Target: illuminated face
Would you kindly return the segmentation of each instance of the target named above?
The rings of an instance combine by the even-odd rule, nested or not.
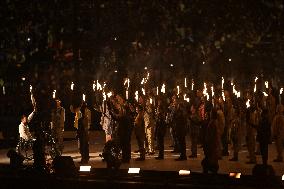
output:
[[[24,117],[22,117],[21,121],[25,126],[27,123],[27,117],[25,115]]]
[[[59,108],[61,105],[61,101],[57,100],[56,103],[57,108]]]

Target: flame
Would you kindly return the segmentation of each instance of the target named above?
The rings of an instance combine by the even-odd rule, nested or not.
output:
[[[189,102],[190,99],[186,97],[186,94],[184,94],[184,100],[188,102]]]
[[[30,86],[30,92],[32,92],[32,88],[33,88],[31,84]],[[72,83],[73,83],[73,82],[72,81]],[[73,89],[72,88],[72,90],[73,90]]]
[[[108,92],[110,93],[107,93],[107,97],[110,98],[112,96],[112,92]]]
[[[280,94],[284,93],[283,92],[283,88],[280,89]]]
[[[161,89],[161,93],[164,93],[165,95],[165,90],[166,86],[167,85],[163,84]]]
[[[145,95],[146,95],[145,89],[143,87],[142,89],[142,94]]]
[[[208,97],[207,98],[208,101],[209,99],[209,95],[207,91],[207,85],[208,84],[204,83],[204,87],[203,92],[204,96]]]
[[[267,97],[269,95],[265,92],[263,92],[264,96]]]
[[[187,78],[185,78],[184,85],[185,83],[185,88],[187,88]]]
[[[222,77],[222,90],[224,87],[224,77]]]
[[[194,89],[194,80],[192,78],[191,87],[192,92]]]
[[[85,102],[86,100],[86,95],[84,93],[82,96],[83,101]]]
[[[181,94],[180,93],[180,88],[181,87],[177,86],[177,95]]]
[[[57,98],[56,97],[56,90],[54,90],[53,93],[53,99]]]
[[[135,93],[135,99],[138,103],[139,97],[139,92],[137,90]]]
[[[268,90],[269,84],[269,82],[267,81],[265,81],[265,86]]]
[[[246,107],[249,108],[250,106],[250,100],[249,98],[246,102]]]

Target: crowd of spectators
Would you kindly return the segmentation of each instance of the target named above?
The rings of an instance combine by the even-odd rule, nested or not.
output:
[[[206,81],[217,83],[222,76],[244,82],[258,75],[267,79],[282,80],[280,73],[283,68],[283,43],[284,39],[283,20],[283,0],[239,1],[229,0],[225,1],[217,0],[210,1],[198,0],[179,0],[175,1],[143,0],[114,1],[108,0],[48,0],[44,1],[30,0],[2,0],[0,4],[0,85],[5,87],[6,95],[1,94],[1,101],[9,103],[1,103],[1,115],[6,116],[10,110],[12,116],[16,116],[27,107],[27,102],[30,84],[44,86],[49,91],[56,90],[62,98],[67,98],[70,91],[70,85],[73,80],[81,92],[90,93],[93,80],[107,81],[109,88],[120,88],[123,83],[123,78],[129,77],[136,88],[147,71],[151,73],[151,86],[157,86],[165,82],[173,86],[182,81],[185,76],[195,79],[196,83]]]

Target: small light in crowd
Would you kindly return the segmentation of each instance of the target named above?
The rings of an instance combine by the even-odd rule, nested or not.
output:
[[[224,87],[224,77],[222,77],[222,90]]]
[[[145,89],[143,87],[142,90],[143,95],[146,95]]]
[[[72,81],[71,86],[72,87],[70,87],[73,92],[74,88],[74,83]]]
[[[32,85],[30,85],[30,92],[32,92]]]
[[[265,92],[263,92],[264,96],[267,97],[269,95]]]
[[[112,92],[108,92],[110,93],[107,93],[107,97],[110,98],[112,96]]]
[[[153,104],[153,100],[154,99],[150,98],[150,104]]]
[[[250,106],[250,99],[248,99],[246,103],[246,107],[249,108]]]
[[[165,89],[166,85],[164,84],[163,84],[161,89],[161,93],[164,93],[165,95]]]
[[[22,81],[25,81],[25,78],[23,76]]]
[[[283,88],[280,89],[280,94],[284,93],[283,92]]]
[[[53,93],[53,99],[57,98],[56,97],[56,90],[54,90]]]
[[[182,176],[186,176],[190,175],[191,171],[190,173],[190,170],[179,170],[179,175]]]
[[[85,102],[86,100],[86,95],[84,93],[82,96],[83,101]]]
[[[96,84],[94,80],[93,87],[94,92],[96,89]]]
[[[146,70],[149,68],[145,67],[143,68]]]
[[[139,97],[139,92],[137,90],[135,93],[135,99],[138,103]]]
[[[231,58],[228,59],[230,63],[232,60]]]
[[[282,181],[284,181],[284,173],[282,176]]]
[[[117,38],[117,37],[115,37],[114,39],[116,42]]]
[[[172,67],[175,65],[171,64],[169,65]]]
[[[181,94],[180,93],[180,88],[181,87],[177,86],[177,95]]]
[[[6,94],[5,87],[5,86],[2,87],[3,93],[4,96]]]
[[[186,77],[184,82],[185,84],[185,88],[187,88],[187,78]]]
[[[202,63],[204,66],[205,62],[205,61],[203,61]]]
[[[158,97],[159,91],[159,87],[156,87],[156,94]]]
[[[90,172],[91,170],[91,166],[80,166],[80,170],[78,171],[83,172]]]
[[[28,41],[32,40],[28,37],[27,40]]]
[[[113,72],[117,73],[119,71],[116,70]]]
[[[139,174],[140,172],[140,168],[129,168],[128,173],[131,174]]]
[[[188,102],[190,101],[189,97],[188,99],[185,93],[184,95],[184,100]]]
[[[191,87],[192,92],[194,89],[194,80],[192,78]]]
[[[267,90],[269,86],[269,82],[267,81],[265,81],[265,86]]]

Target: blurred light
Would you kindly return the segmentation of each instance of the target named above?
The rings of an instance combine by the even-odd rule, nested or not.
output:
[[[86,99],[86,95],[84,93],[82,96],[82,99],[85,103]]]
[[[249,108],[250,106],[250,99],[248,99],[246,103],[246,107]]]
[[[143,68],[146,70],[149,68],[145,67]]]
[[[131,174],[139,174],[140,170],[140,168],[129,168],[128,173]]]
[[[169,65],[172,67],[175,65],[171,64]]]
[[[116,42],[117,38],[117,37],[115,37],[114,39]]]
[[[56,90],[54,90],[53,93],[53,99],[57,98],[56,97]]]
[[[231,58],[228,59],[230,63],[232,60]]]
[[[72,82],[70,87],[73,92],[74,89],[74,83]]]
[[[29,43],[31,39],[28,37],[27,40]]]
[[[78,171],[83,172],[90,172],[91,168],[91,166],[80,166],[80,170]]]
[[[240,179],[241,175],[241,173],[229,173],[229,177],[231,177],[235,178]]]
[[[203,61],[202,63],[204,66],[205,62],[205,61]]]
[[[264,96],[267,97],[269,95],[265,92],[263,92]]]
[[[25,78],[23,76],[22,81],[25,81]]]
[[[5,87],[5,86],[2,87],[3,93],[4,96],[6,94]]]
[[[283,92],[283,88],[280,89],[280,94],[284,93]]]
[[[190,170],[179,170],[179,175],[182,176],[186,176],[190,175],[191,171],[190,173]]]
[[[119,71],[116,70],[113,72],[117,73]]]
[[[284,181],[284,175],[282,175],[282,181]]]

